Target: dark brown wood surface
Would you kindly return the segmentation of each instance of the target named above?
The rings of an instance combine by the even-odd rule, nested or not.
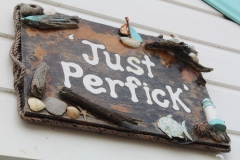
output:
[[[42,99],[49,97],[58,97],[58,86],[64,86],[64,73],[61,65],[61,61],[77,63],[83,70],[83,76],[79,78],[70,77],[70,80],[73,90],[90,102],[113,111],[141,121],[138,125],[138,131],[144,133],[161,136],[169,139],[157,126],[158,119],[171,114],[174,120],[181,124],[185,119],[187,128],[193,138],[196,142],[214,145],[229,145],[223,143],[217,142],[209,137],[199,137],[191,132],[196,124],[206,121],[205,115],[201,105],[202,100],[209,97],[206,87],[197,85],[195,81],[198,75],[195,71],[190,68],[181,68],[176,59],[172,54],[164,51],[151,52],[144,49],[144,44],[159,40],[155,37],[142,35],[143,43],[138,49],[133,49],[125,46],[120,42],[118,33],[119,29],[101,24],[96,23],[85,20],[80,20],[78,29],[71,29],[46,31],[34,29],[22,24],[22,61],[25,65],[27,69],[27,73],[25,79],[24,87],[25,103],[30,96],[31,98],[30,86],[34,72],[36,71],[38,65],[44,62],[50,67],[49,73],[46,78],[47,88],[46,93]],[[143,88],[143,85],[136,88],[136,95],[139,101],[134,103],[131,99],[131,95],[127,87],[116,86],[116,92],[119,98],[112,98],[110,95],[110,89],[108,84],[105,80],[106,77],[116,80],[116,79],[125,82],[127,76],[132,76],[138,78],[141,83],[147,83],[150,90],[159,89],[163,90],[167,94],[163,98],[159,96],[159,100],[163,101],[165,99],[170,101],[169,107],[165,108],[159,106],[153,101],[152,105],[148,105],[146,94]],[[115,129],[122,127],[110,122],[89,111],[95,117],[88,117],[86,122],[81,115],[77,120],[70,120],[65,113],[62,117],[52,115],[44,110],[40,112],[32,112],[26,102],[24,109],[26,116],[36,116],[62,120],[78,123],[82,123],[97,127],[99,125]],[[137,64],[144,70],[144,74],[139,76],[131,72],[127,72],[126,68],[129,64],[126,59],[131,56],[138,58],[139,60],[143,60],[144,55],[148,55],[150,59],[156,66],[152,67],[153,78],[148,77],[146,65],[141,63]],[[104,84],[100,87],[106,88],[106,93],[94,94],[87,90],[84,86],[83,81],[83,77],[89,74],[95,74],[102,79]],[[92,51],[89,45],[83,44],[81,40],[87,40],[93,43],[105,45],[105,50],[98,49],[99,60],[99,64],[93,66],[85,61],[82,54],[86,53],[91,57]],[[179,109],[178,111],[173,108],[173,103],[169,93],[166,88],[166,85],[171,86],[174,93],[179,88],[184,92],[180,94],[180,98],[190,109],[192,113],[187,113],[178,102]],[[121,58],[121,64],[125,71],[115,71],[107,66],[103,51],[107,51],[110,55],[113,64],[116,60],[114,54],[119,54]],[[69,39],[69,34],[74,34],[74,39]],[[184,89],[184,83],[190,90]],[[70,106],[75,103],[67,102]]]
[[[101,106],[101,104],[95,103],[90,101],[78,94],[74,93],[71,89],[64,87],[62,87],[59,92],[59,94],[60,98],[65,99],[63,100],[69,101],[84,107],[92,112],[93,112],[101,116],[103,116],[107,118],[107,119],[116,123],[119,125],[123,126],[123,124],[122,124],[124,121],[133,125],[137,125],[138,124],[136,119],[132,119],[132,118],[127,116],[113,111],[108,109]]]

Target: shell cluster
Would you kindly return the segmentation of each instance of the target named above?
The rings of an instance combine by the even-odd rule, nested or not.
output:
[[[31,95],[35,97],[30,97],[28,100],[28,105],[31,111],[37,112],[41,111],[45,109],[51,114],[59,116],[63,115],[66,111],[67,116],[68,116],[72,119],[76,119],[82,114],[84,115],[84,119],[86,119],[86,116],[91,116],[84,110],[80,110],[75,107],[71,106],[67,107],[66,103],[58,99],[53,97],[49,97],[42,101],[41,98],[45,95],[46,87],[44,84],[43,87],[38,84],[39,86],[36,87],[35,82],[34,84],[31,88]],[[34,4],[22,4],[20,8],[21,16],[22,16],[21,20],[38,18],[39,17],[52,17],[57,14],[55,10],[51,8],[47,8],[43,9],[41,6]],[[79,19],[77,16],[69,16],[69,19],[77,23],[78,23]],[[44,73],[47,73],[44,69],[47,68],[48,71],[49,67],[48,66],[38,72],[42,72],[45,71]],[[74,39],[74,35],[72,34],[68,36],[70,39]],[[35,79],[39,80],[39,77],[43,77],[41,75]],[[45,65],[47,64],[43,63],[41,64]],[[44,82],[45,84],[45,80],[44,78]]]

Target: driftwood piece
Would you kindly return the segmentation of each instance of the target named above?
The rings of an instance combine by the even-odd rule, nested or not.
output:
[[[162,39],[160,41],[156,42],[149,43],[145,45],[145,49],[148,50],[156,50],[161,49],[159,50],[169,51],[174,54],[180,65],[184,67],[189,67],[199,73],[199,75],[196,81],[198,83],[196,84],[202,85],[204,86],[206,82],[203,78],[201,72],[209,72],[213,70],[212,68],[205,67],[198,63],[193,60],[191,56],[189,56],[190,53],[194,53],[196,54],[197,52],[191,48],[186,44],[182,42],[180,43],[174,43],[174,42]]]
[[[222,132],[223,131],[219,131],[215,129],[212,127],[210,130],[210,134],[213,139],[219,142],[222,142],[227,143],[231,142],[231,140],[227,134],[226,131]]]
[[[171,51],[178,60],[183,62],[188,66],[195,70],[195,71],[202,72],[209,72],[213,70],[212,68],[208,68],[203,66],[200,64],[193,61],[193,60],[188,54],[192,52],[197,52],[193,50],[187,45],[183,43],[175,43],[171,41],[164,40],[162,41],[150,43],[145,45],[145,49],[149,50],[154,49],[161,49],[167,51]]]
[[[65,87],[62,87],[59,92],[59,96],[63,99],[70,101],[77,104],[86,109],[99,115],[104,117],[112,122],[116,123],[117,124],[128,128],[126,124],[126,122],[133,125],[137,125],[139,120],[134,119],[125,115],[115,112],[106,108],[102,107],[99,105],[88,100],[84,97],[73,92],[72,90]]]
[[[21,19],[24,23],[34,28],[43,29],[43,30],[56,29],[71,29],[78,28],[79,18],[78,16],[69,16],[61,14],[58,14],[54,15],[40,15],[30,16],[22,18]]]
[[[216,140],[215,141],[227,143],[231,142],[231,140],[227,134],[226,131],[220,131],[216,130],[213,126],[210,125],[206,122],[202,122],[204,123],[200,123],[194,126],[193,129],[196,134],[201,137],[208,136],[210,135],[212,139]]]
[[[34,96],[38,98],[42,98],[46,91],[46,77],[48,72],[50,68],[45,62],[44,62],[40,64],[34,74],[31,85],[31,92]]]

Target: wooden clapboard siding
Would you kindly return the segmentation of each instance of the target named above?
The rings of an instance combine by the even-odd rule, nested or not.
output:
[[[108,18],[109,20],[122,21],[123,17],[127,16],[131,17],[131,21],[133,25],[144,27],[147,29],[162,33],[171,33],[173,32],[187,39],[198,42],[238,52],[240,52],[240,47],[237,41],[240,34],[239,25],[233,22],[226,22],[226,20],[220,17],[197,11],[192,9],[177,5],[173,5],[167,2],[163,1],[150,0],[146,3],[145,1],[133,0],[127,3],[127,5],[121,1],[111,1],[105,0],[97,1],[93,3],[89,4],[89,0],[75,1],[68,1],[66,4],[66,0],[40,0],[40,1],[60,6],[70,9],[85,13],[94,15],[98,17]],[[232,32],[227,32],[230,28]],[[135,9],[138,11],[136,15]]]
[[[182,6],[189,8],[191,8],[195,10],[198,10],[202,12],[207,13],[218,16],[223,17],[223,15],[219,12],[212,8],[212,7],[205,3],[204,2],[203,0],[162,0],[173,4],[174,4]]]
[[[227,72],[228,68],[226,68],[226,63],[232,71],[233,73],[237,73],[240,69],[235,65],[238,63],[233,63],[234,62],[238,62],[240,59],[240,55],[236,52],[231,51],[214,47],[210,45],[206,45],[201,43],[189,40],[185,40],[184,38],[182,39],[189,43],[195,45],[196,49],[198,50],[200,54],[199,55],[201,63],[207,66],[213,67],[215,70],[212,72],[204,75],[207,80],[212,83],[217,84],[222,84],[231,86],[235,88],[239,88],[237,87],[240,86],[240,76],[237,75],[239,74],[232,74],[230,73],[232,72]],[[72,15],[77,15],[80,17],[101,23],[103,23],[117,27],[121,25],[121,23],[119,22],[113,22],[113,20],[109,20],[88,15],[74,11],[67,10],[60,7],[56,7],[57,11]],[[138,27],[136,27],[140,32],[145,34],[156,35],[156,37],[159,33],[154,30],[147,30],[143,27],[144,28]],[[0,33],[6,33],[6,35],[11,35],[12,38],[14,34],[14,32],[9,30],[13,30],[13,27],[4,27],[0,28]],[[5,19],[12,19],[12,6],[9,5],[9,8],[6,8],[3,15],[8,15],[6,16],[10,17]],[[44,5],[49,8],[49,5],[44,3],[38,2],[37,3],[37,4]],[[232,78],[230,78],[224,74],[221,74],[224,72],[227,74],[231,74],[230,77]],[[24,3],[29,3],[29,1],[24,1]],[[16,0],[15,3],[16,4],[19,2]],[[124,22],[123,18],[122,18],[121,22]],[[7,31],[3,29],[7,29],[9,31]],[[199,32],[197,29],[195,32]],[[10,24],[14,25],[12,23],[12,22]],[[203,34],[206,32],[202,32]],[[167,37],[165,33],[165,37]],[[56,5],[58,4],[53,3]]]
[[[12,71],[13,65],[12,61],[9,56],[9,53],[8,55],[11,46],[14,41],[13,39],[6,38],[0,37],[0,50],[1,54],[0,61],[0,75],[1,73],[0,80],[0,91],[15,92],[13,85],[13,76]]]
[[[0,92],[1,111],[0,113],[1,129],[0,158],[9,156],[26,158],[49,160],[47,159],[68,160],[77,160],[81,159],[92,160],[100,159],[109,160],[135,159],[142,160],[147,159],[151,160],[156,159],[172,160],[174,159],[183,160],[187,159],[202,160],[202,159],[215,160],[216,153],[209,152],[193,149],[182,148],[165,145],[157,143],[114,136],[97,134],[95,133],[50,126],[42,125],[38,125],[31,123],[26,123],[18,117],[16,110],[16,94]],[[238,151],[240,146],[240,142],[239,135],[229,134],[232,139],[232,152],[229,154],[225,154],[226,159],[235,160],[239,155]]]
[[[11,0],[7,2],[1,1],[0,28],[0,49],[1,53],[0,64],[0,100],[1,104],[0,115],[1,126],[0,147],[0,158],[9,156],[16,157],[43,159],[99,159],[100,156],[106,159],[174,159],[216,159],[214,153],[183,148],[179,148],[155,143],[111,136],[99,135],[94,133],[78,131],[69,129],[31,124],[26,123],[18,117],[16,109],[16,96],[12,93],[6,92],[13,92],[13,86],[12,63],[8,55],[10,47],[13,42],[14,34],[14,27],[12,17],[13,7],[19,3],[33,3],[38,4],[45,8],[48,7],[56,9],[59,12],[70,15],[77,15],[81,18],[117,27],[121,26],[124,21],[124,17],[128,16],[132,25],[141,33],[157,36],[162,33],[165,38],[169,38],[169,33],[176,33],[185,41],[190,44],[194,45],[199,52],[199,58],[201,63],[206,66],[213,67],[215,71],[203,75],[208,82],[207,88],[211,97],[218,109],[219,116],[226,121],[229,135],[232,139],[232,152],[229,154],[224,154],[224,158],[233,160],[239,159],[240,155],[238,151],[240,147],[240,128],[238,123],[240,119],[238,115],[240,110],[238,106],[240,103],[240,47],[238,38],[240,37],[240,26],[223,18],[223,16],[200,0],[132,0],[127,2],[112,0],[91,1],[87,0],[76,1],[54,0],[38,0],[34,1],[30,0]]]
[[[103,135],[99,135],[94,133],[79,131],[63,128],[54,127],[31,124],[26,123],[19,118],[16,111],[16,98],[14,94],[8,93],[0,92],[0,96],[1,106],[8,106],[6,107],[2,107],[0,114],[0,121],[8,123],[3,130],[1,130],[0,156],[10,156],[40,159],[55,159],[56,157],[60,160],[71,159],[98,159],[103,156],[105,160],[116,159],[156,159],[160,157],[163,159],[175,159],[177,155],[178,159],[192,159],[196,160],[207,159],[215,159],[215,154],[192,149],[181,148],[158,144],[150,142],[133,140],[126,138]],[[240,147],[240,143],[239,135],[233,134],[229,134],[232,139],[232,145],[233,151],[229,154],[225,154],[226,159],[233,159],[239,156],[238,149]],[[4,116],[8,113],[8,116]],[[108,151],[108,155],[106,151]]]
[[[240,102],[240,94],[239,90],[237,90],[220,86],[219,85],[207,84],[207,88],[210,96],[217,108],[219,116],[226,121],[226,124],[228,128],[228,132],[240,134],[240,128],[238,124],[235,122],[240,120],[239,115],[239,108],[235,106]]]
[[[97,1],[89,5],[89,1],[69,1],[65,4],[63,3],[67,1],[61,0],[56,1],[50,0],[39,0],[39,1],[51,4],[72,10],[77,11],[81,13],[90,15],[95,16],[102,19],[107,19],[111,21],[124,22],[124,17],[127,16],[131,17],[131,21],[133,25],[140,27],[160,33],[171,33],[173,32],[180,35],[183,38],[198,42],[233,51],[240,52],[240,48],[237,37],[240,37],[240,32],[238,28],[238,25],[230,21],[226,22],[226,20],[220,17],[197,11],[192,9],[177,5],[173,5],[168,2],[162,1],[150,0],[146,5],[145,1],[140,1],[136,0],[130,2],[126,5],[120,1]],[[134,12],[128,6],[135,8],[139,11],[138,13]],[[8,13],[12,11],[11,7],[3,10],[8,10]],[[13,33],[13,31],[7,28],[5,29],[9,31],[6,33]],[[30,1],[25,0],[21,2],[26,3]],[[12,0],[16,3],[18,3],[18,0]],[[147,14],[143,11],[147,9]],[[43,3],[38,2],[34,3],[41,4]],[[72,11],[68,11],[68,13],[73,13]],[[5,19],[3,14],[1,18]],[[111,6],[110,8],[106,8],[107,6]],[[227,31],[231,29],[231,33]],[[46,7],[49,5],[45,5]],[[0,33],[2,32],[0,29]]]

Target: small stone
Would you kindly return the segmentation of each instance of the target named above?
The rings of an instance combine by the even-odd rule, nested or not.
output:
[[[29,106],[31,110],[37,112],[42,110],[46,107],[44,103],[40,100],[36,98],[32,97],[33,98],[29,98],[28,101]]]
[[[72,106],[68,106],[70,107],[67,107],[67,113],[65,114],[67,114],[69,118],[73,119],[77,119],[80,115],[80,111],[76,108]]]
[[[55,15],[56,13],[57,12],[53,9],[51,8],[47,8],[43,10],[44,15]]]
[[[24,16],[29,16],[38,15],[42,15],[43,13],[43,8],[41,6],[34,4],[25,4],[20,7],[21,9],[21,14]]]

